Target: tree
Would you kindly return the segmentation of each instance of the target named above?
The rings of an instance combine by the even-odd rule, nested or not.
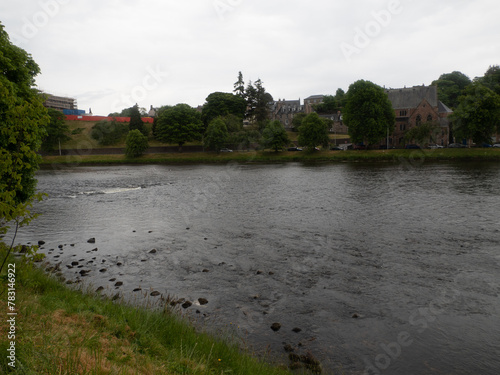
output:
[[[476,79],[477,82],[481,83],[496,93],[500,95],[500,66],[496,65],[494,66],[490,66],[484,76]]]
[[[471,139],[478,144],[491,142],[491,137],[495,131],[500,131],[500,96],[490,89],[479,82],[475,82],[465,90],[465,95],[461,97],[457,108],[451,117],[453,124],[453,130],[456,137],[466,139]]]
[[[148,142],[148,138],[137,129],[132,129],[128,134],[126,140],[126,146],[125,153],[127,157],[131,158],[135,158],[143,155],[147,148],[149,147]]]
[[[156,131],[156,139],[165,143],[174,143],[179,145],[179,152],[182,152],[182,146],[187,142],[193,141],[201,139],[203,124],[201,120],[201,114],[195,109],[186,104],[178,104],[175,106],[165,110],[160,114],[155,131]]]
[[[140,131],[143,134],[147,136],[147,130],[144,125],[144,123],[142,120],[138,105],[136,104],[131,108],[130,115],[129,131],[136,129]]]
[[[222,116],[234,115],[242,120],[244,117],[246,109],[246,101],[241,97],[230,93],[214,92],[208,96],[202,110],[202,117],[205,127],[215,118]]]
[[[346,104],[343,111],[343,121],[348,127],[348,132],[353,142],[358,143],[364,142],[368,145],[377,143],[389,133],[394,132],[395,120],[395,113],[386,93],[383,88],[369,81],[360,80],[351,84],[347,93]]]
[[[308,114],[303,113],[299,113],[295,115],[294,114],[292,121],[292,123],[293,131],[298,132],[299,129],[302,124],[302,122],[307,115]]]
[[[306,146],[310,151],[314,151],[316,146],[320,145],[325,147],[328,146],[329,141],[328,132],[328,127],[324,120],[316,113],[312,113],[303,118],[302,124],[299,128],[298,144],[302,146]]]
[[[45,128],[49,123],[50,119],[47,111],[43,105],[44,97],[34,88],[36,76],[40,73],[39,67],[28,53],[10,42],[8,34],[4,30],[4,26],[0,23],[0,171],[0,237],[6,233],[8,229],[7,223],[13,221],[16,225],[16,233],[18,227],[28,224],[36,215],[30,213],[29,208],[36,199],[41,199],[41,194],[35,194],[36,184],[35,173],[38,168],[40,157],[37,153],[46,134]],[[13,246],[6,252],[8,257]],[[0,273],[5,262],[6,258],[0,268]]]
[[[315,111],[321,114],[329,114],[336,113],[341,110],[345,106],[346,98],[346,94],[340,87],[336,92],[336,96],[326,95],[323,98],[323,102],[314,106]]]
[[[204,137],[204,145],[208,148],[214,150],[218,153],[222,147],[226,144],[228,136],[228,131],[226,125],[224,121],[220,116],[210,122]]]
[[[238,81],[234,83],[234,91],[233,89],[234,94],[244,99],[245,95],[245,86],[242,73],[241,70],[238,75]]]
[[[417,144],[423,146],[431,141],[435,144],[437,135],[441,132],[440,127],[437,122],[427,122],[408,130],[405,134],[405,142],[410,144],[413,140]]]
[[[454,72],[441,75],[438,80],[432,82],[432,86],[433,85],[437,86],[439,100],[451,108],[455,109],[459,103],[459,98],[463,93],[466,87],[471,84],[471,79],[464,74],[458,71],[454,71]]]
[[[261,143],[264,148],[270,148],[275,150],[276,152],[283,147],[287,145],[290,141],[287,133],[280,121],[276,120],[274,121],[270,121],[269,120],[262,133],[262,138]]]
[[[250,80],[245,93],[245,96],[247,107],[246,117],[252,121],[256,122],[259,126],[259,128],[264,128],[266,120],[268,120],[269,116],[269,103],[273,101],[273,96],[266,92],[263,86],[263,82],[259,79],[255,83],[255,87]]]
[[[50,117],[50,121],[46,128],[47,134],[43,141],[42,146],[42,151],[49,152],[57,148],[59,144],[63,143],[71,139],[67,134],[69,132],[69,128],[65,121],[65,117],[63,113],[54,109],[50,108],[48,110],[48,114]]]

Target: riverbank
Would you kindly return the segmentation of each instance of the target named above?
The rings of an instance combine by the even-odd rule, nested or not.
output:
[[[500,161],[500,148],[464,148],[462,149],[407,150],[406,149],[386,150],[346,151],[288,152],[290,151],[277,152],[255,151],[222,153],[218,154],[206,152],[190,153],[169,153],[149,154],[133,159],[127,158],[123,155],[89,155],[82,152],[73,152],[68,155],[58,156],[43,156],[41,165],[47,167],[59,165],[89,165],[112,164],[174,164],[193,163],[208,164],[233,162],[244,163],[269,163],[292,162],[385,162],[407,160],[418,162],[433,161]]]
[[[171,309],[167,301],[164,308],[154,310],[129,306],[117,300],[102,297],[96,293],[70,289],[63,285],[60,272],[52,266],[49,276],[40,269],[27,270],[17,263],[15,277],[15,300],[14,304],[16,313],[14,326],[5,319],[0,320],[0,350],[6,354],[10,349],[16,360],[12,361],[5,355],[0,357],[0,367],[2,373],[23,374],[217,374],[258,374],[283,375],[291,373],[286,365],[274,366],[252,357],[251,352],[242,350],[228,331],[216,338],[199,330]],[[0,309],[5,312],[9,311],[6,298],[1,298]],[[6,286],[2,285],[0,289],[6,297]]]

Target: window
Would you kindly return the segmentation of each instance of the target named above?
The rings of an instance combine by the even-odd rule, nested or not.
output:
[[[416,126],[420,126],[422,122],[422,118],[421,115],[417,115],[416,120]]]
[[[432,122],[433,120],[432,115],[429,114],[427,117],[427,122]]]
[[[407,115],[407,110],[400,110],[400,117],[406,117]]]

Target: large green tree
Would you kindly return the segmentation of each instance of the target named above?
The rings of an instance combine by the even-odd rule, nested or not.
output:
[[[263,85],[263,83],[259,78],[255,83],[249,82],[245,92],[245,96],[247,107],[246,118],[252,121],[258,125],[261,131],[269,118],[269,103],[273,101],[272,95],[267,92]]]
[[[205,147],[215,151],[219,152],[221,148],[225,146],[227,141],[228,135],[228,131],[224,120],[220,116],[210,122],[204,136],[204,143]]]
[[[277,152],[280,149],[288,145],[290,141],[287,133],[280,121],[276,120],[274,121],[269,121],[263,130],[261,143],[264,148],[268,148],[273,149]]]
[[[451,73],[442,74],[439,79],[432,82],[432,86],[433,85],[437,86],[439,100],[451,108],[455,109],[459,103],[459,98],[463,93],[466,87],[472,83],[469,77],[459,71],[455,71]]]
[[[241,97],[230,93],[214,92],[208,96],[202,110],[202,117],[205,127],[214,119],[221,116],[233,115],[243,120],[246,109],[246,101]]]
[[[491,138],[495,131],[500,131],[500,96],[490,89],[479,82],[475,82],[465,90],[465,94],[460,99],[459,105],[452,115],[453,129],[456,138],[471,139],[478,144],[491,142]]]
[[[4,27],[0,23],[0,235],[4,234],[8,228],[6,224],[10,221],[14,220],[17,226],[27,224],[33,216],[29,211],[29,207],[35,198],[41,198],[35,193],[36,187],[35,173],[38,168],[40,157],[37,153],[46,134],[45,128],[50,120],[47,111],[43,106],[44,99],[34,87],[36,77],[40,71],[38,66],[27,52],[11,43],[8,34],[4,31]]]
[[[347,93],[346,104],[343,111],[343,121],[348,127],[348,132],[354,144],[363,142],[368,145],[377,143],[389,133],[393,132],[395,124],[395,113],[386,93],[383,88],[369,81],[361,80],[351,84]]]
[[[298,144],[302,146],[306,146],[310,151],[314,151],[316,146],[320,146],[327,147],[329,142],[328,131],[328,126],[326,122],[316,113],[311,113],[304,118],[300,127],[299,128]]]
[[[61,144],[71,139],[69,135],[69,128],[65,121],[65,117],[63,113],[54,109],[48,108],[48,114],[50,117],[50,121],[46,128],[47,135],[44,137],[42,145],[42,150],[48,152],[52,151],[57,148]]]
[[[187,142],[193,141],[201,139],[203,128],[203,123],[201,119],[201,114],[195,109],[186,104],[177,104],[175,107],[168,108],[161,112],[158,119],[155,130],[157,140],[166,143],[171,143],[178,144],[180,153],[182,150],[182,146]]]

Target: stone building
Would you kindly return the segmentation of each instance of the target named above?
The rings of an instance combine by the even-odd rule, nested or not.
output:
[[[291,130],[293,127],[292,122],[293,118],[296,114],[304,112],[304,106],[300,104],[300,98],[297,100],[284,100],[286,99],[275,101],[270,103],[270,117],[272,121],[277,120],[281,122],[286,130]]]
[[[324,95],[312,95],[305,99],[304,100],[304,111],[307,115],[315,111],[313,107],[315,105],[323,103],[323,101]]]
[[[416,87],[397,89],[387,89],[386,91],[395,111],[396,121],[394,133],[389,138],[389,145],[393,147],[405,147],[405,142],[404,138],[407,131],[417,126],[427,123],[434,123],[439,126],[431,140],[430,134],[428,143],[435,143],[446,147],[449,143],[450,123],[448,116],[452,114],[452,110],[443,103],[438,100],[437,90],[437,86],[414,86]],[[381,139],[381,145],[385,145],[387,141]]]

